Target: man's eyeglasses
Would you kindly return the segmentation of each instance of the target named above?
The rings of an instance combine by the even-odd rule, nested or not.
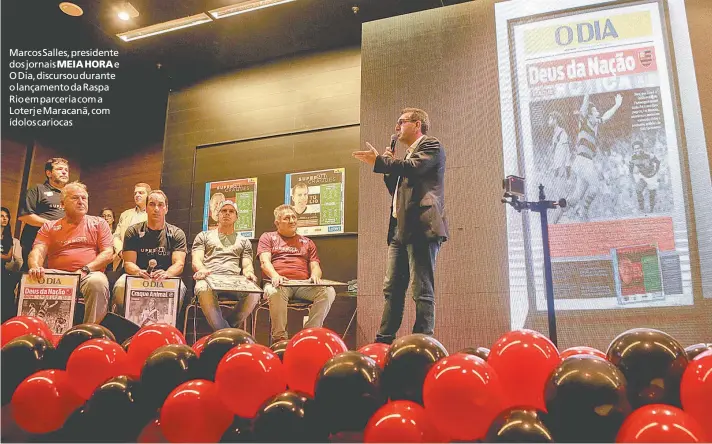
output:
[[[400,126],[407,122],[416,122],[419,120],[407,119],[401,119],[397,120],[397,126]]]

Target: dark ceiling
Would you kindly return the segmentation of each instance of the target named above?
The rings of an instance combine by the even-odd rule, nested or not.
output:
[[[84,120],[81,128],[24,132],[24,136],[60,137],[82,145],[92,145],[112,134],[116,143],[138,143],[161,140],[168,92],[219,73],[301,52],[320,51],[339,47],[360,45],[361,25],[365,22],[465,2],[470,0],[300,0],[218,20],[197,26],[129,42],[122,42],[115,34],[125,31],[203,12],[233,3],[229,0],[129,0],[141,15],[129,22],[118,20],[115,9],[123,0],[74,0],[85,11],[82,17],[70,17],[59,11],[59,0],[1,0],[2,27],[3,79],[7,79],[7,56],[9,49],[57,48],[62,49],[94,48],[119,50],[121,67],[107,99],[113,112],[111,118]],[[13,133],[16,129],[7,127],[6,118],[2,128]],[[7,105],[7,92],[3,87],[3,104]],[[353,6],[358,6],[358,13],[354,13]]]

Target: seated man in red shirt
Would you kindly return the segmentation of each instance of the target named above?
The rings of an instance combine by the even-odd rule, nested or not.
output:
[[[287,329],[287,305],[289,300],[295,298],[313,302],[305,327],[321,327],[335,298],[335,291],[333,287],[319,286],[294,286],[286,287],[282,284],[289,280],[310,280],[317,284],[321,282],[322,272],[315,244],[309,238],[296,234],[297,222],[297,214],[293,207],[286,205],[280,205],[274,211],[276,231],[265,233],[260,237],[257,252],[260,259],[262,271],[265,278],[269,278],[271,282],[265,285],[265,295],[268,299],[272,329],[271,334],[273,342],[288,338]]]
[[[61,203],[66,215],[60,219],[45,222],[39,230],[28,259],[29,275],[36,279],[42,279],[45,273],[60,272],[80,273],[80,291],[85,300],[84,323],[100,323],[106,314],[109,298],[109,285],[106,275],[102,272],[113,257],[113,249],[111,231],[107,222],[100,217],[87,215],[88,207],[88,194],[85,185],[79,182],[73,182],[66,185],[61,191]],[[43,269],[46,257],[49,269]]]

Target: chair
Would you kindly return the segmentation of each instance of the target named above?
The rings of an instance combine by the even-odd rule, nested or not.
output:
[[[308,313],[314,303],[306,300],[293,299],[288,302],[287,307],[288,311],[292,310],[300,312],[306,312]],[[251,333],[255,338],[259,312],[262,310],[269,312],[269,302],[267,298],[262,299],[253,312],[252,317],[252,329]],[[271,342],[271,331],[269,336]]]
[[[193,343],[197,342],[197,322],[198,310],[200,309],[200,305],[196,294],[194,294],[190,303],[185,308],[183,336],[187,338],[188,319],[191,308],[194,310],[193,321],[193,328],[192,332],[193,336]],[[221,299],[218,293],[218,304],[220,307],[233,308],[237,305],[238,301],[230,299]],[[243,330],[247,331],[247,318],[242,325]],[[254,336],[254,328],[249,332]]]

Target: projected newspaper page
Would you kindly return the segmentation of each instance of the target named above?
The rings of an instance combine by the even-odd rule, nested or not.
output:
[[[526,177],[528,199],[536,199],[538,184],[545,184],[548,199],[567,198],[568,208],[550,212],[550,241],[556,310],[605,309],[636,307],[690,305],[693,301],[680,153],[664,15],[658,0],[583,8],[513,22],[509,28],[512,89],[519,173]],[[546,310],[541,234],[537,218],[524,219],[523,238],[538,310]]]

